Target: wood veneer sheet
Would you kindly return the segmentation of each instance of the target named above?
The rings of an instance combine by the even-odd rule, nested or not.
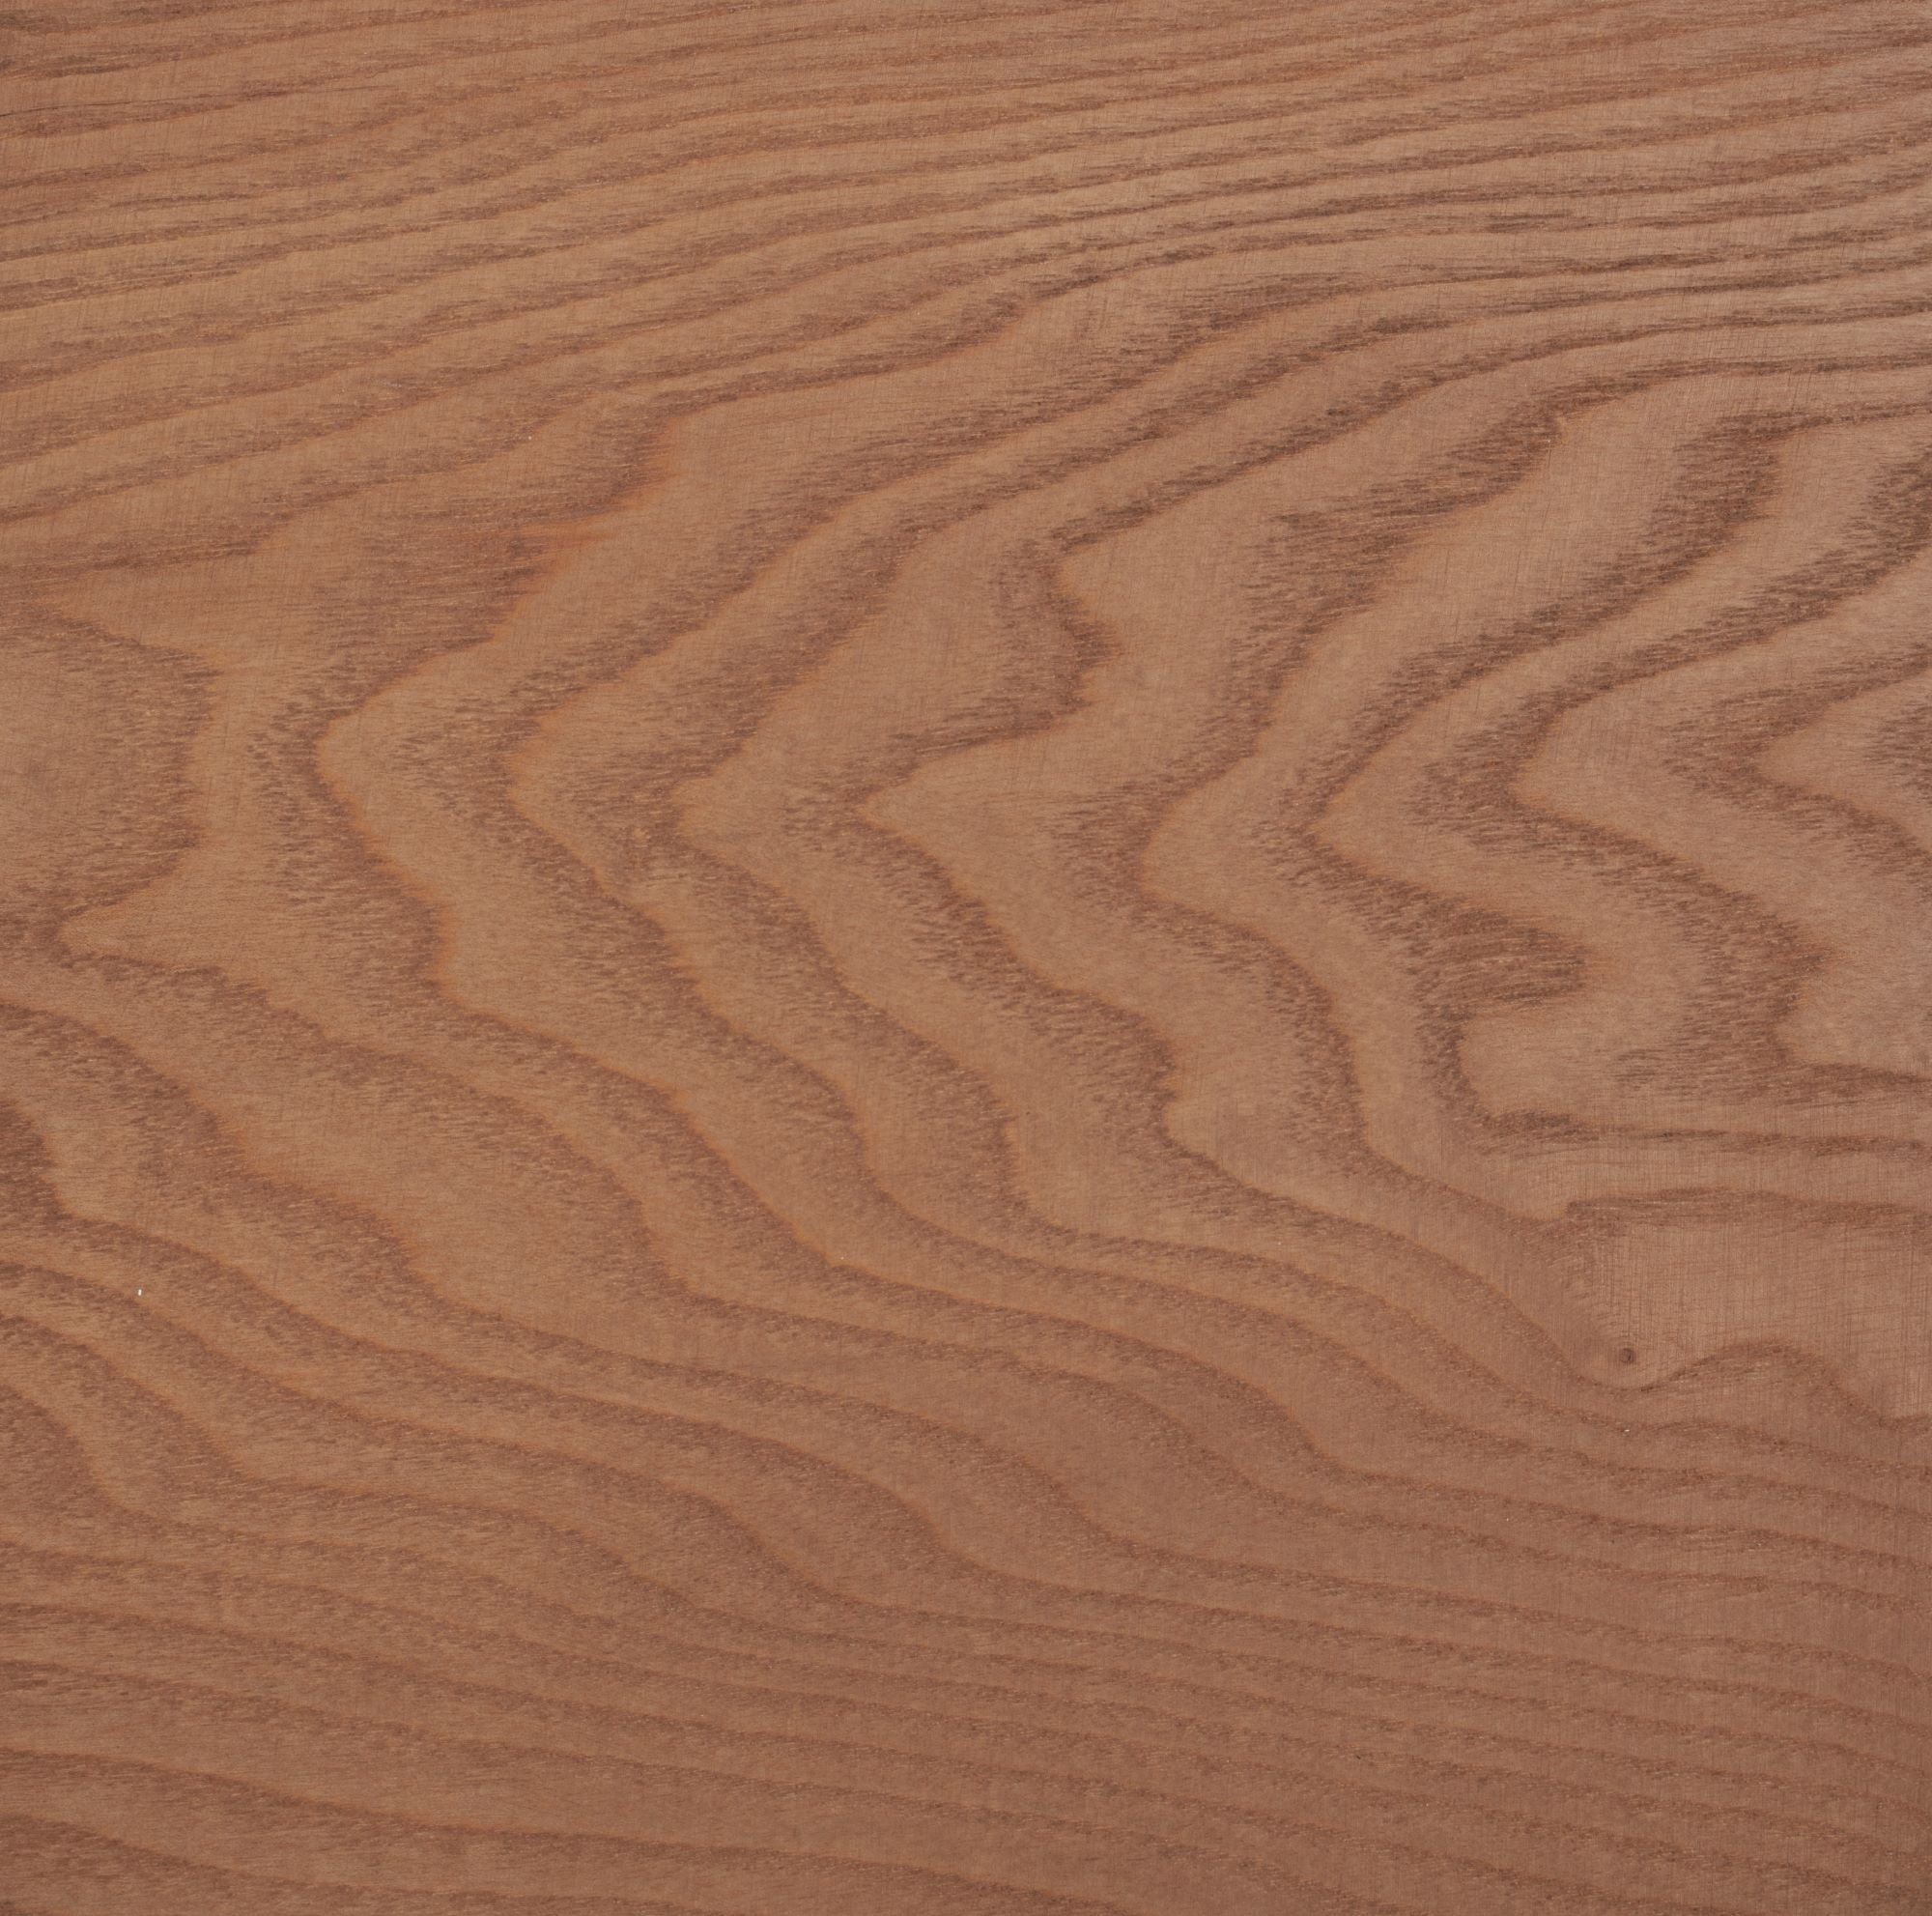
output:
[[[0,1910],[35,1916],[1921,1916],[1932,1909],[1932,12],[1915,0],[22,0],[0,28]]]

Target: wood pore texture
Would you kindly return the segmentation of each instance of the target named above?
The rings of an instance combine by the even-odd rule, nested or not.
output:
[[[1901,1916],[1932,1911],[1932,7],[1919,0],[21,0],[0,26],[0,1906],[25,1916]]]

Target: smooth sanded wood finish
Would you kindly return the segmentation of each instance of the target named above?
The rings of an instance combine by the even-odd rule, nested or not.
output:
[[[18,1916],[1902,1916],[1932,1911],[1932,9],[1918,0],[24,0],[0,30],[0,1909]]]

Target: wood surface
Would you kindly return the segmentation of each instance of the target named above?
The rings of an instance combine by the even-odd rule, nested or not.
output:
[[[1932,16],[1925,0],[21,0],[0,21],[0,1899],[11,1916],[1900,1916],[1932,1911]]]

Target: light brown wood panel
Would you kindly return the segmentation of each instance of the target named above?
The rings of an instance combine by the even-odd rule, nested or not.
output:
[[[22,0],[0,29],[0,1909],[50,1916],[1911,1916],[1932,1901],[1932,8],[1910,0]]]

